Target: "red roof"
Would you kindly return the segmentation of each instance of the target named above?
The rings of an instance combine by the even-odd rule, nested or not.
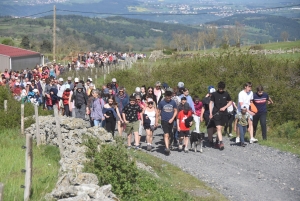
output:
[[[29,50],[19,48],[5,45],[1,44],[0,45],[0,53],[1,55],[5,55],[11,57],[20,57],[24,56],[35,55],[40,54],[40,53]]]

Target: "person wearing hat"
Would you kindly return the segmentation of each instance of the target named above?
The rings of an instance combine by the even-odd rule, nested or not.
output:
[[[161,83],[162,82],[158,81],[155,83],[155,87],[153,92],[156,97],[157,102],[156,103],[157,106],[159,103],[163,98],[163,94],[165,93],[163,89],[161,89]]]
[[[120,113],[122,112],[124,107],[129,104],[129,98],[126,92],[125,93],[125,89],[122,85],[121,87],[120,85],[118,93],[115,96],[115,100],[118,106],[118,111],[119,109]],[[122,136],[123,131],[125,126],[124,123],[123,119],[122,118],[123,116],[121,115],[121,120],[120,118],[117,122],[119,135]]]
[[[202,105],[203,103],[200,119],[200,120],[202,123],[204,119],[207,130],[208,136],[208,140],[209,146],[213,147],[214,146],[213,139],[213,135],[216,131],[216,127],[213,119],[209,119],[209,108],[210,98],[212,94],[216,91],[214,87],[213,86],[209,86],[208,89],[208,93],[204,99],[202,101]]]
[[[58,91],[57,95],[59,98],[59,105],[61,109],[61,114],[64,115],[64,106],[62,98],[63,93],[65,90],[65,86],[63,78],[59,78],[58,81],[57,87]]]
[[[239,111],[235,117],[235,120],[234,131],[236,131],[238,126],[240,137],[240,146],[245,147],[246,145],[244,139],[245,134],[247,131],[248,122],[250,117],[249,113],[247,112],[248,108],[248,105],[243,104],[241,107],[240,113]]]
[[[141,92],[141,88],[140,87],[136,87],[135,90],[135,92],[131,95],[134,96],[138,95],[142,97]]]
[[[177,96],[179,96],[184,92],[182,91],[184,88],[184,83],[182,82],[178,82],[177,89],[178,89]]]
[[[217,138],[219,141],[219,143],[216,142],[215,147],[220,149],[221,150],[225,149],[224,148],[224,144],[222,140],[222,130],[228,118],[228,114],[227,109],[232,103],[232,100],[229,94],[225,89],[225,83],[221,81],[221,82],[218,83],[218,90],[211,95],[209,107],[209,111],[210,113],[209,118],[214,120],[215,125],[217,129]]]
[[[118,86],[116,78],[112,78],[111,87],[111,88],[114,92],[114,94],[117,94],[118,92]]]
[[[15,86],[13,90],[13,95],[15,99],[19,101],[20,99],[21,101],[21,97],[20,97],[22,89],[20,88],[20,84],[21,83],[17,82],[16,81]]]
[[[76,89],[72,95],[71,102],[74,101],[75,111],[75,117],[78,118],[85,119],[85,115],[88,114],[89,114],[89,109],[87,104],[88,102],[88,97],[86,93],[84,92],[82,83],[78,83],[76,87]]]

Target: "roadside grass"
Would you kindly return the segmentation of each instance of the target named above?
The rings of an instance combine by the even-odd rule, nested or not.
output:
[[[171,190],[174,194],[179,192],[184,193],[184,192],[189,194],[189,199],[185,200],[204,201],[217,201],[227,200],[227,198],[222,195],[215,190],[209,187],[203,182],[199,180],[193,176],[183,171],[179,168],[163,160],[143,152],[135,152],[131,150],[129,153],[133,158],[140,162],[144,164],[152,167],[152,168],[159,177],[156,182],[162,183]]]
[[[25,138],[19,135],[19,129],[8,129],[0,131],[0,156],[1,160],[0,171],[0,180],[4,185],[4,201],[19,200],[23,200],[24,194],[24,189],[20,186],[25,184],[25,174],[20,171],[25,168],[25,151],[20,147],[25,145]],[[44,200],[43,198],[45,194],[51,192],[53,188],[54,188],[58,178],[59,163],[58,162],[60,158],[59,151],[57,147],[51,146],[43,146],[37,147],[33,141],[33,162],[32,179],[31,200]]]

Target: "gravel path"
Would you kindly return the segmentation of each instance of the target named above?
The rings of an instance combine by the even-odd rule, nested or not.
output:
[[[169,157],[164,154],[163,133],[160,128],[154,132],[153,151],[147,152],[153,155],[171,163],[199,179],[205,182],[210,186],[218,190],[230,200],[237,201],[245,200],[250,201],[266,201],[270,200],[275,201],[300,201],[300,158],[293,154],[280,151],[276,149],[256,144],[249,144],[244,148],[237,145],[226,136],[223,140],[226,148],[222,151],[217,149],[205,147],[203,149],[203,153],[191,151],[187,153],[179,152],[176,148]],[[146,144],[142,142],[142,148],[146,150]]]

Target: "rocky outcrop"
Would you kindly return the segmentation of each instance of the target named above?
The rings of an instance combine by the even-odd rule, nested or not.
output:
[[[112,185],[98,186],[98,179],[96,175],[89,173],[83,173],[84,163],[88,160],[85,156],[86,147],[82,145],[85,136],[89,136],[97,138],[100,143],[112,143],[114,142],[112,134],[105,131],[105,129],[97,127],[90,127],[89,122],[81,119],[64,117],[60,116],[60,122],[63,144],[63,154],[60,162],[59,179],[54,190],[50,193],[46,195],[46,200],[50,200],[69,201],[69,200],[76,201],[106,201],[119,200],[111,191]],[[41,116],[39,119],[40,131],[41,139],[44,144],[48,144],[58,146],[56,123],[55,118],[51,116]],[[35,124],[32,125],[24,131],[27,134],[32,134],[35,139]]]

